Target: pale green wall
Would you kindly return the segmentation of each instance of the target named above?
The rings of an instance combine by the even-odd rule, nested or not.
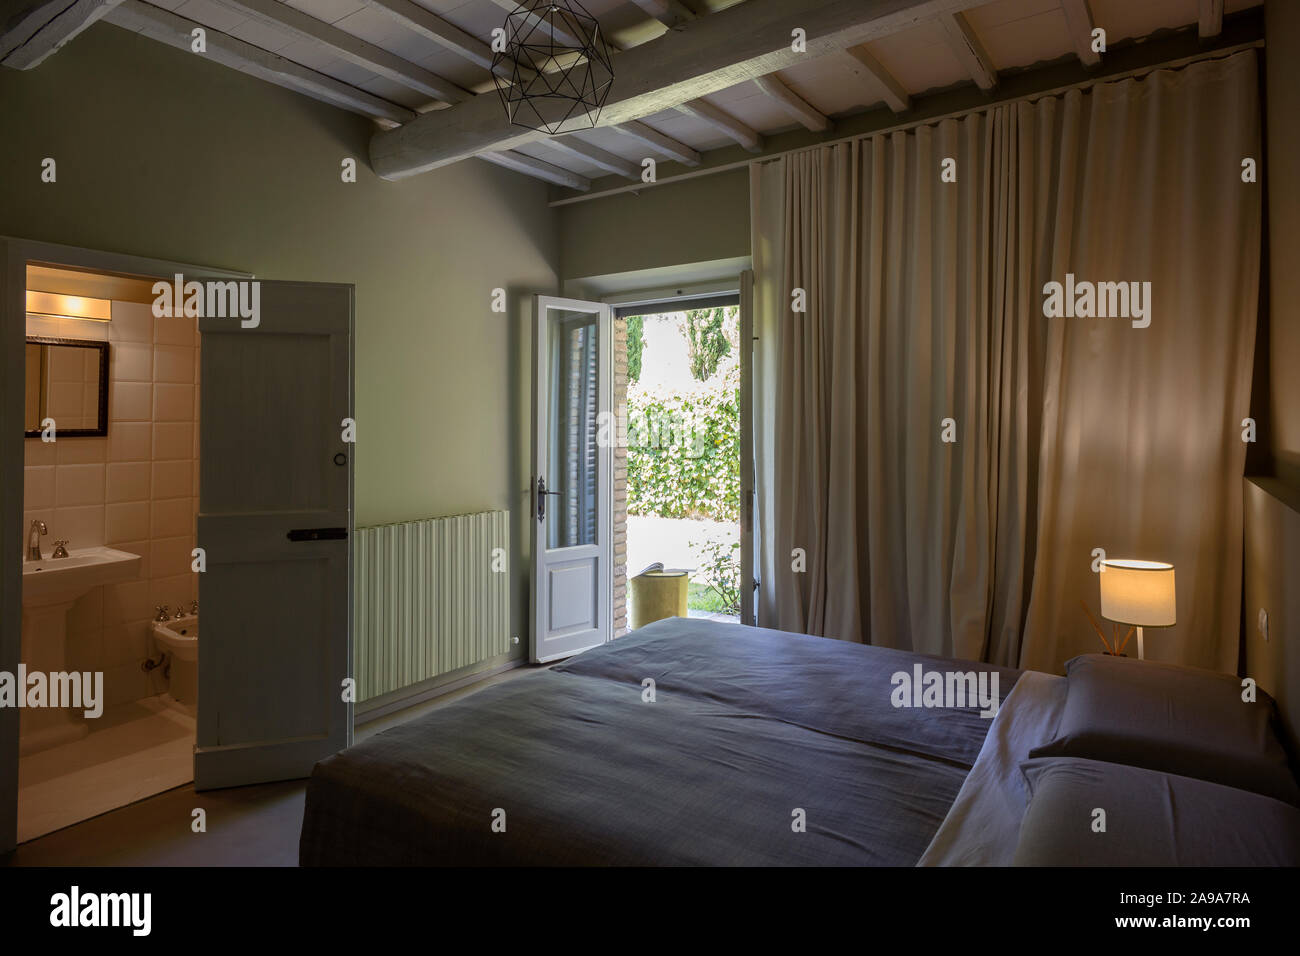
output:
[[[377,180],[365,166],[370,121],[101,22],[31,72],[0,69],[0,234],[250,271],[261,277],[353,283],[356,288],[355,388],[357,422],[356,521],[363,525],[418,517],[516,506],[516,549],[528,526],[522,511],[528,476],[530,293],[558,291],[558,221],[543,184],[474,160],[395,184]],[[516,553],[516,632],[524,640],[527,563]],[[512,297],[509,315],[489,311],[492,288],[505,287]],[[340,161],[349,156],[360,160],[357,184],[340,182]],[[57,184],[39,182],[42,158],[57,159]]]
[[[1269,253],[1268,328],[1268,432],[1275,472],[1293,486],[1300,486],[1300,378],[1296,371],[1300,366],[1300,256],[1300,4],[1293,0],[1267,0],[1265,8],[1266,50],[1267,155],[1265,175],[1268,193]]]
[[[748,169],[740,169],[652,187],[636,193],[627,192],[560,207],[561,267],[563,279],[602,276],[686,264],[750,256]]]

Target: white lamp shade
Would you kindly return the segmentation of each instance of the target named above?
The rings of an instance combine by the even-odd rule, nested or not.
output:
[[[1099,582],[1102,617],[1115,622],[1143,627],[1166,627],[1176,624],[1175,571],[1170,563],[1127,559],[1105,560]]]

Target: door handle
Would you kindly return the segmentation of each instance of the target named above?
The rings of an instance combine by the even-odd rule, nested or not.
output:
[[[348,532],[346,527],[323,527],[325,528],[295,529],[288,531],[287,538],[292,542],[306,542],[326,540],[339,540],[348,538]]]
[[[539,476],[537,492],[536,505],[537,520],[540,522],[544,521],[546,512],[546,495],[561,496],[562,493],[554,491],[547,491],[544,477]]]

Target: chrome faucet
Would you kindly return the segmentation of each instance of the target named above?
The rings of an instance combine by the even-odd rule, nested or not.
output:
[[[48,534],[46,523],[37,519],[32,521],[29,531],[26,558],[30,561],[41,561],[43,557],[40,545],[40,536]]]
[[[164,604],[165,605],[156,605],[155,608],[156,614],[153,620],[160,623],[165,623],[169,621],[169,606]]]
[[[55,549],[52,554],[52,558],[58,559],[70,557],[66,547],[70,539],[61,539],[55,541]]]

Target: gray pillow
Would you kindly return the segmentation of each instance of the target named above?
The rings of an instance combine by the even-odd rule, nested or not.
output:
[[[1243,702],[1240,679],[1232,676],[1178,665],[1091,654],[1067,661],[1067,695],[1055,740],[1030,751],[1028,756],[1071,756],[1131,765],[1206,780],[1260,793],[1300,806],[1300,791],[1279,738],[1274,702],[1260,690],[1254,703]]]
[[[1020,764],[1031,793],[1012,865],[1037,866],[1300,866],[1300,810],[1278,800],[1215,783],[1123,765],[1083,759],[1033,758]],[[1096,831],[1097,810],[1104,811],[1105,832]]]

